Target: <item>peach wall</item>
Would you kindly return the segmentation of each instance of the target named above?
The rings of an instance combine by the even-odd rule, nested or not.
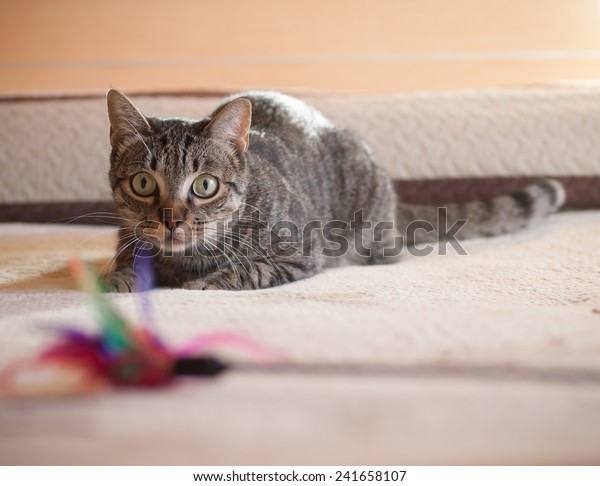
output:
[[[169,1],[133,0],[0,0],[0,93],[31,91],[102,90],[111,85],[128,90],[180,90],[254,88],[302,88],[370,92],[477,87],[569,79],[600,79],[600,18],[597,0],[309,0],[298,1],[270,0],[173,0]]]

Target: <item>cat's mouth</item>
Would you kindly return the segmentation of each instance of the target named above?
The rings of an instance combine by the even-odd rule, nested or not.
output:
[[[186,224],[169,227],[161,223],[155,223],[142,227],[138,227],[136,231],[137,235],[150,243],[154,248],[165,251],[174,252],[179,252],[184,250],[188,247],[192,246],[196,236],[190,226]]]
[[[185,242],[186,239],[188,239],[187,235],[191,233],[188,229],[188,231],[182,228],[176,228],[170,229],[166,228],[164,234],[165,241],[174,242]]]
[[[170,228],[162,222],[142,229],[140,236],[152,244],[156,249],[170,253],[181,253],[192,247],[202,244],[207,240],[213,241],[215,230],[213,221],[207,221],[200,225],[192,225],[185,223]]]
[[[185,224],[174,227],[170,227],[163,225],[161,229],[162,231],[161,246],[163,250],[167,250],[175,252],[183,251],[183,250],[192,246],[197,236],[189,224]]]
[[[191,242],[182,235],[172,234],[165,234],[164,240],[161,245],[161,249],[173,252],[180,252],[191,246]]]

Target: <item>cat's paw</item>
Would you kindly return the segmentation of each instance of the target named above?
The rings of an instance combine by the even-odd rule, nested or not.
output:
[[[202,279],[195,280],[189,281],[183,284],[182,288],[189,290],[220,290],[223,288],[213,283]]]
[[[100,277],[100,279],[106,290],[106,291],[110,292],[129,293],[135,291],[135,283],[136,279],[135,274],[132,269],[124,269],[111,272]]]

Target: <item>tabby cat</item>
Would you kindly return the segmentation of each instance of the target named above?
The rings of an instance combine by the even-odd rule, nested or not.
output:
[[[378,264],[398,261],[399,246],[413,245],[454,236],[441,229],[440,213],[452,221],[467,221],[460,229],[460,237],[489,236],[515,230],[557,210],[564,202],[564,189],[556,181],[544,181],[508,195],[484,201],[447,205],[444,214],[433,207],[404,204],[397,198],[390,181],[365,143],[352,133],[331,123],[323,115],[298,99],[274,92],[251,92],[229,98],[208,117],[199,121],[144,117],[120,91],[110,90],[107,95],[112,150],[109,178],[121,223],[115,270],[103,277],[109,289],[121,292],[135,291],[134,259],[140,243],[153,250],[157,285],[190,289],[262,289],[306,278],[328,267],[346,264]]]

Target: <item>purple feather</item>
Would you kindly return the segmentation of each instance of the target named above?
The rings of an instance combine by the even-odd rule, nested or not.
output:
[[[155,251],[150,243],[146,242],[138,242],[135,247],[133,268],[136,275],[136,290],[139,292],[145,292],[154,288],[155,283],[155,279],[153,263],[153,258]]]

